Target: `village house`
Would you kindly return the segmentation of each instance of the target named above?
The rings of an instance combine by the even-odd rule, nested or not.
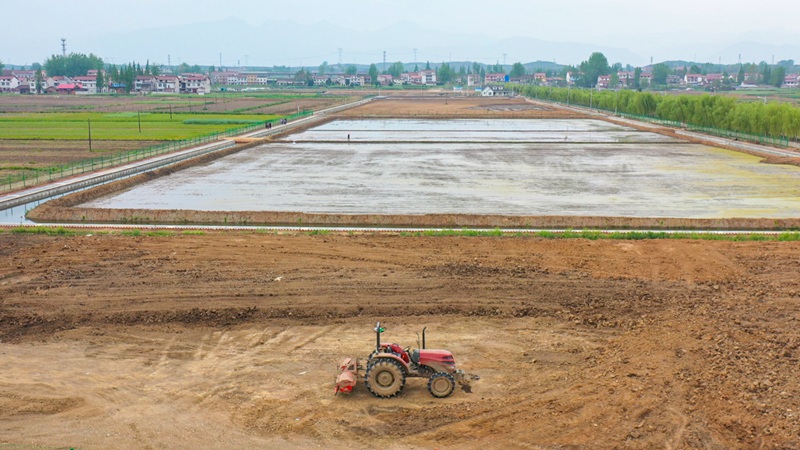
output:
[[[482,84],[482,77],[478,74],[472,73],[474,74],[468,74],[467,77],[467,86],[477,86]]]
[[[709,85],[718,85],[724,82],[724,78],[723,74],[719,73],[714,73],[716,74],[708,74],[706,75],[704,80],[704,84]]]
[[[97,76],[86,76],[82,76],[74,77],[73,81],[80,84],[83,89],[78,93],[85,94],[98,94],[97,80]]]
[[[61,83],[56,88],[58,95],[75,95],[78,91],[82,91],[83,87],[79,84],[75,83]]]
[[[312,80],[314,85],[316,86],[320,86],[327,85],[330,79],[327,75],[312,75]]]
[[[800,76],[797,74],[791,74],[786,76],[785,75],[784,82],[782,85],[783,88],[796,88],[800,87],[798,84],[800,81]]]
[[[435,85],[437,81],[436,72],[433,70],[425,70],[418,72],[421,78],[421,83],[425,85]]]
[[[394,81],[393,76],[389,74],[379,74],[377,77],[377,82],[382,85],[386,86],[387,85],[392,85]]]
[[[567,72],[566,77],[566,83],[572,85],[576,83],[578,79],[578,75],[572,72]]]
[[[161,75],[156,77],[155,78],[155,90],[152,92],[163,93],[180,93],[180,81],[178,77],[174,75]]]
[[[684,77],[684,84],[694,86],[699,86],[704,84],[704,76],[701,74],[691,74],[687,73]]]
[[[264,73],[260,73],[256,75],[256,84],[259,85],[268,85],[272,79],[270,78],[269,74]]]
[[[599,89],[607,89],[610,87],[611,83],[611,75],[600,75],[598,78],[596,86]]]
[[[629,87],[634,84],[635,72],[629,71],[621,71],[617,73],[620,85],[625,87]]]
[[[156,78],[151,75],[138,75],[134,80],[134,84],[133,91],[141,93],[146,93],[155,92],[156,88]]]
[[[18,88],[20,84],[19,80],[16,76],[12,75],[6,76],[0,76],[0,92],[14,92]]]
[[[499,83],[501,83],[505,81],[506,75],[505,73],[487,73],[484,78],[484,84]]]
[[[202,95],[207,93],[211,93],[211,86],[210,79],[203,74],[186,73],[179,76],[179,89],[180,93],[198,94]],[[256,80],[254,76],[252,80]]]
[[[511,91],[507,89],[502,85],[489,85],[484,87],[484,88],[481,92],[481,96],[488,97],[509,96],[513,95]]]

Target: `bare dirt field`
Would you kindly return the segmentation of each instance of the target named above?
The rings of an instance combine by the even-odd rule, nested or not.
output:
[[[274,114],[283,114],[296,112],[297,108],[317,110],[345,102],[349,99],[363,95],[363,93],[348,97],[335,94],[328,96],[293,97],[297,92],[273,91],[275,98],[269,98],[270,93],[264,92],[249,96],[245,94],[228,94],[216,92],[204,96],[190,95],[152,95],[86,96],[32,95],[0,95],[0,113],[71,112],[126,112],[130,111],[153,112],[188,112],[231,113],[246,109],[249,114],[252,107],[255,113]],[[256,110],[260,105],[264,110]],[[282,95],[290,96],[285,99]]]
[[[465,97],[439,96],[433,96],[428,95],[423,97],[402,96],[369,103],[363,106],[341,112],[336,116],[345,117],[431,117],[436,118],[459,117],[463,118],[474,117],[509,118],[581,118],[587,116],[570,110],[551,107],[543,103],[531,103],[522,98]]]
[[[93,140],[91,152],[86,141],[62,140],[55,141],[49,140],[0,140],[0,182],[5,176],[16,174],[19,170],[42,169],[60,165],[65,165],[103,156],[112,153],[138,149],[160,144],[162,141],[141,141]]]
[[[0,235],[0,447],[17,448],[347,448],[800,448],[800,383],[798,379],[800,291],[800,243],[747,243],[667,240],[635,241],[542,240],[537,238],[415,237],[364,234],[288,235],[235,232],[201,235],[133,236],[88,233],[84,236]],[[398,399],[376,399],[361,386],[350,396],[333,397],[334,366],[343,355],[367,355],[374,344],[373,324],[379,320],[388,328],[383,339],[415,346],[415,333],[427,325],[429,347],[450,348],[462,368],[481,377],[470,394],[458,391],[444,400],[430,397],[422,380],[410,379]]]

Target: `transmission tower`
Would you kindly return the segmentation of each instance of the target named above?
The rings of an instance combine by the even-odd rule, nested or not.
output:
[[[66,38],[61,38],[62,46],[62,56],[66,57]]]

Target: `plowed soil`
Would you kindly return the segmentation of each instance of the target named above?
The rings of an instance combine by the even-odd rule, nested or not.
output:
[[[417,97],[400,96],[396,99],[393,93],[391,98],[369,103],[363,106],[336,113],[340,117],[364,117],[368,118],[383,117],[393,117],[466,118],[472,117],[493,118],[586,118],[585,114],[562,108],[558,108],[542,103],[534,103],[521,98],[468,97],[462,96],[455,97],[443,94],[439,97],[434,97],[429,95]]]
[[[57,237],[0,233],[0,444],[46,448],[583,448],[800,448],[800,382],[797,377],[799,349],[800,244],[666,240],[640,241],[545,240],[536,238],[414,237],[363,234],[285,235],[234,232],[202,235],[144,236],[97,235]],[[416,333],[427,325],[429,347],[451,349],[460,368],[480,376],[471,394],[458,390],[446,399],[433,399],[422,379],[409,379],[398,398],[374,399],[361,384],[352,395],[333,397],[334,366],[344,355],[367,356],[374,344],[376,320],[387,328],[383,339],[415,347]]]

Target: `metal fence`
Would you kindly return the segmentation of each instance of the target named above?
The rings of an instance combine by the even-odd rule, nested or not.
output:
[[[789,141],[788,137],[777,137],[762,135],[756,135],[722,129],[689,125],[687,130],[710,134],[731,139],[753,142],[760,144],[768,145],[785,148],[789,147]]]
[[[26,170],[7,176],[0,186],[0,193],[13,191],[46,182],[51,182],[62,178],[117,166],[159,155],[197,146],[217,140],[224,137],[232,137],[264,128],[267,122],[277,123],[282,119],[290,120],[311,115],[314,111],[306,110],[281,118],[219,132],[147,147],[117,154],[84,160],[75,163],[61,165],[35,170]]]

